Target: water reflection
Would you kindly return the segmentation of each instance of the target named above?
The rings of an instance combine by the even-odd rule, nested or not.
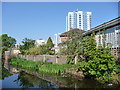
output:
[[[23,88],[30,88],[30,87],[39,87],[39,88],[53,88],[55,86],[51,83],[39,78],[32,75],[28,74],[23,71],[19,73],[18,78],[14,82],[16,82],[18,84],[19,83],[19,86],[23,87]],[[20,83],[19,82],[20,82]]]
[[[106,85],[108,84],[101,84],[94,80],[88,79],[79,80],[74,78],[69,75],[59,75],[48,73],[39,72],[33,71],[31,69],[31,71],[20,69],[10,66],[10,67],[6,69],[4,67],[3,70],[2,75],[3,75],[2,79],[3,83],[3,88],[14,88],[12,87],[19,88],[62,88],[60,87],[65,88],[116,88],[116,86],[112,86],[110,87]],[[19,74],[18,72],[19,70]]]
[[[5,78],[10,76],[14,74],[12,74],[8,71],[10,70],[8,70],[2,66],[2,74],[0,74],[0,80],[4,80]]]

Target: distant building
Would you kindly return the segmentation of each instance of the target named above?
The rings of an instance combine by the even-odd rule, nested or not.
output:
[[[36,41],[35,39],[35,43],[37,46],[44,45],[46,43],[45,40],[41,39],[37,39]]]
[[[92,13],[90,12],[86,12],[75,10],[77,11],[72,12],[68,12],[68,15],[66,17],[66,31],[69,31],[72,27],[72,29],[77,28],[84,30],[90,30],[91,26],[91,17]]]
[[[59,37],[60,33],[56,33],[58,34],[54,34],[54,44],[56,48],[60,42],[61,44],[60,35]]]

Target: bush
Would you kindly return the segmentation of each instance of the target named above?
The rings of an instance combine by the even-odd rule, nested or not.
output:
[[[84,52],[83,55],[85,59],[85,61],[84,59],[81,63],[80,61],[80,65],[79,69],[83,71],[86,76],[90,76],[94,78],[97,78],[102,77],[103,80],[107,82],[107,81],[111,81],[113,78],[112,76],[118,73],[119,73],[119,69],[117,69],[115,61],[115,58],[111,53],[110,49],[101,47],[96,47],[95,40],[94,41],[93,37],[89,37],[91,38],[87,37],[89,38],[84,39],[82,44],[83,44],[84,49],[83,52]]]
[[[74,64],[74,56],[68,56],[67,59],[66,63],[67,61],[67,64]]]

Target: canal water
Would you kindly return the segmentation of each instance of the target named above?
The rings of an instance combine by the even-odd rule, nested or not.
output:
[[[98,82],[94,80],[88,79],[80,79],[72,77],[69,75],[59,75],[47,73],[39,72],[30,71],[17,69],[14,67],[7,68],[7,69],[3,67],[2,70],[2,78],[0,78],[0,83],[2,80],[2,88],[22,88],[26,89],[33,88],[57,88],[55,89],[60,88],[95,88],[93,89],[98,88],[115,88],[115,90],[119,90],[120,89],[119,85],[114,85],[110,86],[107,84],[101,84]]]

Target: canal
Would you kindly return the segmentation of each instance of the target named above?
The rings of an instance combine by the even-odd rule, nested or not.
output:
[[[0,78],[0,83],[2,80],[2,88],[26,88],[24,89],[33,88],[95,88],[93,89],[100,88],[115,88],[115,90],[116,90],[120,89],[119,85],[114,85],[110,86],[107,84],[102,84],[94,80],[90,79],[80,79],[73,77],[70,75],[59,75],[48,73],[39,72],[35,71],[30,71],[21,69],[11,66],[3,67],[2,70],[2,78]]]

